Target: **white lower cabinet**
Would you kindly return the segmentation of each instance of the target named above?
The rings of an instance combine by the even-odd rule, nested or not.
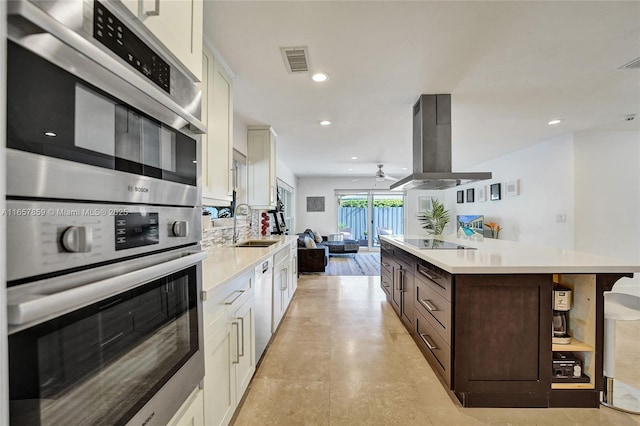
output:
[[[298,275],[297,264],[298,259],[297,256],[297,250],[298,246],[297,239],[291,243],[290,248],[290,266],[289,270],[290,274],[290,283],[289,287],[290,291],[290,299],[292,298],[297,288]]]
[[[254,274],[252,268],[251,272],[229,283],[217,287],[208,294],[204,303],[205,342],[204,419],[207,426],[225,425],[229,423],[255,371],[255,345],[254,290],[253,286]]]
[[[295,281],[292,273],[291,250],[290,245],[274,255],[273,284],[273,308],[272,331],[275,333],[288,307],[297,286],[297,275]]]
[[[194,390],[194,391],[177,412],[172,419],[168,422],[167,426],[205,426],[204,415],[204,407],[203,390],[198,388]]]

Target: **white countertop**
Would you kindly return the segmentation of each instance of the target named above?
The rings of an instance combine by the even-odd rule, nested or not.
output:
[[[277,240],[278,242],[268,247],[214,247],[206,249],[208,256],[203,262],[203,291],[208,291],[239,276],[248,270],[253,268],[257,265],[284,248],[289,248],[290,243],[298,238],[296,234],[292,236],[273,236],[260,239],[265,240]]]
[[[485,238],[479,241],[459,238],[452,235],[439,236],[435,239],[452,242],[464,246],[476,248],[476,250],[446,249],[420,249],[403,242],[403,238],[414,238],[421,239],[434,237],[426,235],[394,235],[380,237],[384,240],[451,273],[458,274],[549,273],[625,273],[640,272],[640,265],[631,262],[577,251],[537,246],[517,242]]]

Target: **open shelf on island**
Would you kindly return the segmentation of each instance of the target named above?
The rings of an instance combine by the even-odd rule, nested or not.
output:
[[[550,385],[552,389],[594,389],[595,387],[594,383],[560,383],[554,382]]]
[[[565,351],[569,352],[571,351],[586,352],[592,352],[594,351],[593,347],[577,339],[573,338],[570,344],[552,344],[552,351],[557,352],[561,352]]]

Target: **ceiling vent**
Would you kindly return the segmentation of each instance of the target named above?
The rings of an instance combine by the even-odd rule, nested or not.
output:
[[[620,67],[619,69],[640,69],[640,58],[637,58]]]
[[[305,45],[300,47],[284,47],[280,49],[284,60],[286,69],[287,69],[288,73],[305,73],[309,71],[308,49]]]

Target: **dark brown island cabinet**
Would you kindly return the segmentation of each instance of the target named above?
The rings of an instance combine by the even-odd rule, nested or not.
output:
[[[442,382],[455,396],[464,407],[599,407],[600,392],[604,390],[603,363],[604,291],[609,291],[618,279],[631,273],[540,274],[536,273],[451,273],[387,241],[381,241],[381,289],[431,366],[438,374]],[[552,345],[552,296],[554,287],[560,285],[573,291],[573,302],[569,324],[572,344]],[[560,381],[554,378],[552,364],[553,352],[571,352],[581,361],[584,374],[581,383]]]

